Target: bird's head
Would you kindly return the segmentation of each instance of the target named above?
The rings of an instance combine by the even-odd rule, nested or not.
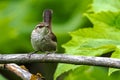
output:
[[[35,30],[36,32],[42,35],[47,35],[50,31],[48,27],[49,25],[47,23],[43,22],[39,23],[41,24],[36,25]]]

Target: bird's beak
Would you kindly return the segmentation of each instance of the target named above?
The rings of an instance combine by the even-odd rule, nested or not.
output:
[[[41,29],[41,33],[44,35],[48,34],[48,28],[46,27],[41,27],[43,28],[39,28]]]

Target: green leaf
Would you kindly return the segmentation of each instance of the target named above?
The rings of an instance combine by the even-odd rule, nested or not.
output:
[[[112,0],[94,0],[92,6],[93,11],[96,12],[107,11],[111,11],[115,12],[120,11],[120,0],[114,0],[116,1]]]
[[[120,71],[116,71],[109,76],[110,78],[110,80],[120,80],[120,76],[118,75],[120,75]]]
[[[62,74],[64,76],[56,78],[59,80],[80,80],[78,79],[85,80],[110,80],[110,79],[107,74],[107,70],[105,68],[97,67],[83,66],[81,66],[74,69],[70,70],[69,71]]]
[[[103,30],[103,29],[101,30],[105,32],[105,35],[103,34],[105,36],[109,39],[116,40],[119,42],[120,42],[120,37],[119,39],[120,32],[119,28],[120,30],[120,12],[112,12],[108,11],[110,12],[104,12],[92,14],[87,14],[87,17],[92,21],[95,26],[94,27],[95,29],[99,27],[97,26],[101,26],[104,27],[102,26],[109,27],[105,29],[107,30]],[[116,45],[116,48],[114,54],[113,52],[111,57],[114,58],[120,58],[120,50],[119,45]],[[110,67],[108,75],[110,75],[115,72],[118,71],[120,71],[119,69],[111,68]],[[107,35],[109,36],[106,36]]]
[[[66,72],[67,72],[72,69],[73,70],[78,67],[79,67],[79,65],[77,66],[78,65],[66,64],[61,64],[63,63],[59,64],[57,67],[57,70],[54,75],[54,80],[56,80],[56,78],[60,76],[62,74]]]
[[[110,26],[108,27],[112,26],[110,27],[115,27],[119,28],[120,26],[120,12],[116,12],[106,11],[108,12],[103,12],[92,14],[85,14],[90,20],[94,25],[94,27],[101,26],[101,27],[104,26]]]
[[[1,75],[0,76],[0,80],[8,80],[6,78]]]
[[[63,49],[64,47],[65,49],[66,54],[81,55],[88,56],[102,56],[100,55],[105,54],[111,52],[116,52],[117,49],[120,45],[120,39],[119,34],[120,36],[120,32],[119,28],[120,24],[115,24],[119,21],[115,18],[118,17],[119,17],[119,11],[118,13],[110,12],[100,12],[102,13],[88,14],[86,15],[91,21],[94,25],[94,27],[92,28],[86,28],[80,29],[76,31],[70,33],[70,34],[72,38],[69,42],[63,45]],[[72,65],[72,68],[71,65],[62,64],[62,65],[61,67],[61,64],[59,64],[57,69],[56,72],[57,75],[54,77],[57,77],[61,75],[65,72],[67,72],[67,71],[76,69],[79,66]],[[63,66],[67,66],[68,68],[69,69],[64,68]],[[119,53],[118,55],[120,55]]]
[[[111,58],[119,58],[120,60],[120,46],[118,46],[116,50],[112,55]],[[110,75],[115,72],[118,71],[120,72],[120,69],[110,68],[109,67],[109,71],[108,75]]]
[[[120,35],[120,31],[118,32],[115,31],[119,29],[114,29],[113,27],[107,28],[109,27],[95,27],[98,29],[90,28],[80,29],[76,31],[70,33],[70,34],[72,37],[72,39],[67,43],[62,46],[65,48],[66,52],[66,54],[82,55],[87,56],[99,56],[103,54],[111,52],[116,50],[116,48],[120,46],[120,41],[119,42],[118,39],[120,40],[119,36]],[[55,76],[55,78],[67,71],[72,70],[78,67],[79,66],[73,65],[59,64],[56,71]],[[114,35],[112,39],[111,38],[111,34],[112,36],[114,32]],[[107,31],[105,34],[106,29]],[[64,67],[67,66],[66,68]],[[112,29],[112,33],[111,31]]]
[[[118,32],[116,32],[117,29],[114,30],[114,28],[110,27],[112,28],[104,27],[97,27],[96,29],[92,28],[80,29],[77,31],[70,33],[72,37],[71,41],[70,41],[64,45],[62,46],[65,48],[66,52],[66,54],[68,53],[80,55],[93,56],[101,56],[99,55],[104,54],[115,50],[116,48],[116,46],[120,45],[120,41],[119,42],[118,39],[120,40],[119,36],[120,35],[120,31]],[[112,34],[114,36],[113,39],[111,37]],[[111,32],[112,29],[113,31]],[[107,33],[106,31],[107,29]],[[113,34],[114,32],[114,35]]]

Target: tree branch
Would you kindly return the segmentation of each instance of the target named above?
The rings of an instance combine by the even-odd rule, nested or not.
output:
[[[25,67],[26,66],[21,66],[21,67],[16,64],[12,63],[8,64],[0,64],[0,68],[9,70],[10,71],[14,73],[20,77],[22,78],[20,79],[27,80],[44,80],[44,78],[39,74],[41,73],[37,73],[36,75],[30,73]]]
[[[1,53],[0,57],[0,61],[1,65],[3,62],[4,64],[7,63],[24,63],[39,62],[44,62],[48,63],[46,62],[56,63],[54,62],[59,63],[65,63],[70,64],[81,65],[85,65],[98,66],[109,67],[116,68],[120,68],[120,59],[109,58],[103,57],[96,57],[80,56],[71,55],[61,54],[31,54],[33,55],[27,54],[6,54],[2,55]]]

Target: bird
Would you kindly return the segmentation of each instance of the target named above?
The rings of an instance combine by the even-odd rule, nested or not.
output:
[[[56,52],[57,48],[57,40],[56,36],[53,32],[52,30],[52,26],[51,21],[52,23],[52,17],[53,11],[50,9],[45,9],[43,12],[43,21],[41,22],[37,25],[36,25],[31,34],[31,42],[32,46],[35,51],[36,52],[40,51],[41,52]]]
[[[47,55],[51,53],[55,53],[57,50],[57,38],[55,34],[53,33],[52,28],[52,17],[53,11],[50,9],[45,9],[43,12],[43,21],[36,25],[31,34],[31,42],[32,46],[35,51],[31,53],[28,55],[30,59],[31,57],[31,55],[38,52],[42,52],[47,53],[44,55]],[[55,69],[57,65],[56,63],[52,64],[54,63],[51,64],[51,63],[44,64],[46,63],[37,63],[33,64],[29,64],[28,67],[30,71],[35,73],[38,72],[42,73],[44,77],[48,80],[53,80],[53,77],[52,77],[54,73]],[[40,68],[39,70],[36,68]],[[44,61],[44,58],[43,59]]]

